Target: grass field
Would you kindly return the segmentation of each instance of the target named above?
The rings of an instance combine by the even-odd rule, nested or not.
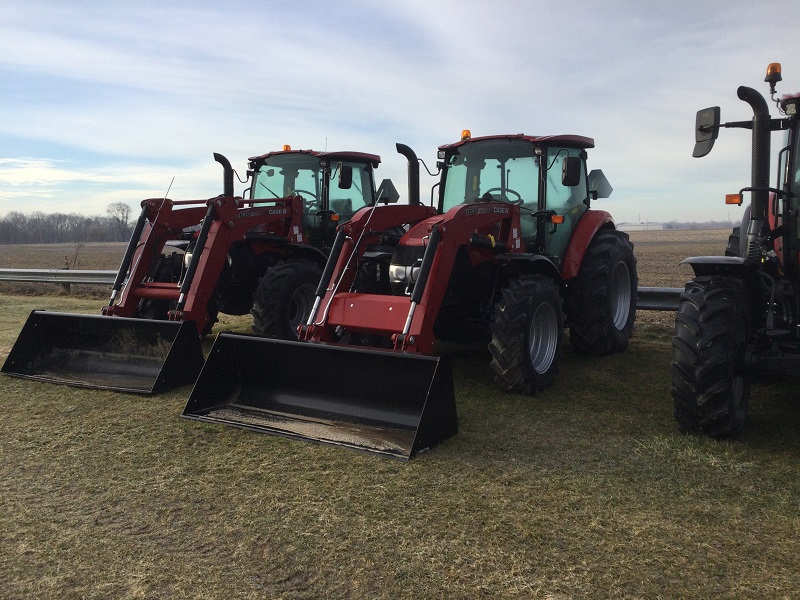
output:
[[[800,532],[800,405],[794,382],[754,386],[749,424],[738,439],[722,442],[676,434],[669,391],[670,338],[664,320],[645,321],[642,313],[639,329],[627,353],[599,358],[576,355],[567,347],[557,384],[535,398],[501,393],[491,385],[487,350],[480,346],[439,346],[453,357],[460,432],[444,444],[408,463],[178,418],[191,389],[186,387],[154,398],[47,385],[0,376],[1,429],[0,494],[0,597],[5,598],[604,598],[791,598],[800,596],[798,540]],[[679,258],[695,254],[719,254],[727,234],[698,235],[694,240],[657,240],[640,231],[634,234],[642,286],[680,286]],[[0,358],[5,356],[32,308],[98,313],[97,298],[57,295],[34,297],[6,293],[0,296]],[[223,328],[247,330],[247,319],[231,319]],[[5,266],[7,247],[0,247],[0,266]]]

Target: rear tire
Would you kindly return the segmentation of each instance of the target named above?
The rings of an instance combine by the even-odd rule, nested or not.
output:
[[[725,252],[725,256],[741,256],[741,252],[740,248],[741,244],[741,228],[737,226],[733,228],[728,240],[727,246]]]
[[[279,264],[269,269],[259,282],[251,312],[253,319],[253,333],[265,337],[293,340],[298,338],[297,327],[306,322],[314,303],[316,288],[321,278],[322,272],[319,266],[309,260],[295,260]]]
[[[558,370],[563,330],[563,315],[560,288],[551,278],[540,275],[526,275],[510,281],[509,285],[502,290],[501,298],[495,305],[495,317],[491,324],[492,339],[489,346],[492,357],[491,368],[498,386],[505,391],[531,394],[550,386],[553,382]]]
[[[686,284],[676,316],[671,373],[675,420],[679,431],[703,434],[716,438],[734,435],[743,427],[746,417],[750,383],[744,372],[744,357],[750,326],[748,294],[740,280],[724,277],[699,277]]]
[[[570,323],[570,341],[577,351],[599,355],[617,352],[627,348],[635,320],[638,279],[633,247],[626,233],[615,230],[599,231],[588,247],[578,276],[568,284],[566,299]]]

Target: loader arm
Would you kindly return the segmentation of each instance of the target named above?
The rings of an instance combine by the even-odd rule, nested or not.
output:
[[[419,220],[401,239],[398,244],[425,248],[418,277],[410,296],[361,293],[346,287],[353,282],[358,263],[374,236],[360,236],[368,224],[369,216],[366,212],[344,226],[350,241],[344,245],[331,281],[320,304],[324,309],[320,318],[304,331],[306,340],[336,342],[341,330],[390,338],[394,349],[431,355],[435,341],[433,326],[438,316],[451,276],[456,255],[460,248],[465,247],[474,265],[485,261],[488,254],[523,252],[520,236],[520,212],[518,207],[501,202],[486,202],[455,207],[445,214]],[[384,229],[397,224],[387,212],[384,219],[373,217]]]
[[[148,216],[133,253],[124,287],[118,301],[103,308],[103,314],[109,316],[135,317],[142,299],[174,300],[177,309],[170,311],[169,319],[176,321],[194,321],[199,332],[203,331],[210,318],[207,307],[219,279],[232,243],[249,238],[257,245],[260,238],[266,243],[302,243],[301,219],[303,210],[302,198],[296,196],[278,200],[266,206],[252,207],[253,202],[236,197],[218,197],[203,201],[147,200]],[[182,232],[199,225],[200,227],[192,259],[179,283],[151,281],[151,270],[163,251],[166,240],[182,235],[193,236]]]

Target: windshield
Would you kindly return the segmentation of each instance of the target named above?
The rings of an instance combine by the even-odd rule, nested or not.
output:
[[[375,193],[373,187],[372,171],[369,164],[351,162],[343,162],[332,165],[330,176],[331,182],[329,189],[330,209],[339,214],[343,220],[350,219],[356,211],[368,205],[372,204]],[[342,167],[352,169],[352,184],[348,187],[341,187],[340,176]]]
[[[443,212],[459,204],[476,202],[482,199],[516,203],[532,210],[536,209],[538,202],[539,159],[534,154],[535,147],[531,143],[519,140],[489,140],[469,143],[459,147],[447,160],[447,169],[441,208]]]
[[[319,157],[303,154],[286,154],[271,157],[257,169],[252,189],[252,199],[272,200],[292,196],[299,196],[303,198],[305,211],[312,214],[323,209],[324,170]],[[329,208],[340,215],[344,219],[349,219],[356,211],[373,202],[374,192],[371,165],[354,162],[336,162],[331,167],[329,177],[331,181],[328,187]],[[352,168],[352,184],[343,188],[340,177],[343,166]]]
[[[316,203],[321,200],[321,177],[322,169],[318,158],[310,155],[292,154],[272,156],[266,162],[258,167],[252,188],[252,199],[275,199],[298,195],[303,197],[305,201]]]
[[[793,150],[791,158],[793,164],[788,170],[789,183],[792,196],[792,206],[796,208],[800,198],[800,127],[795,124],[795,128],[788,133],[794,137],[793,144],[789,145]]]

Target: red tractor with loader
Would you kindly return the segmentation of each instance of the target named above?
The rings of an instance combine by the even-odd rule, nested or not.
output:
[[[671,373],[675,420],[680,431],[724,438],[738,433],[745,425],[751,382],[756,376],[796,374],[800,366],[800,161],[799,93],[775,99],[777,81],[781,81],[780,63],[771,63],[765,80],[770,86],[770,95],[782,116],[771,118],[767,102],[759,92],[743,85],[737,89],[738,98],[748,103],[753,111],[753,120],[721,123],[719,106],[697,111],[694,157],[702,157],[710,152],[721,128],[743,128],[752,130],[752,165],[750,186],[726,197],[727,204],[742,205],[744,193],[750,192],[750,204],[745,210],[740,227],[734,228],[724,256],[687,258],[684,262],[692,267],[695,276],[684,288],[676,317]],[[771,132],[783,132],[784,140],[778,153],[777,181],[774,188],[770,186]]]
[[[635,319],[637,288],[636,262],[628,235],[617,230],[609,213],[591,208],[591,201],[612,191],[601,171],[586,170],[587,150],[595,145],[592,139],[574,135],[549,136],[503,135],[474,138],[465,130],[460,141],[439,147],[440,182],[432,190],[430,207],[419,202],[418,162],[409,158],[409,204],[363,207],[348,223],[340,224],[307,321],[300,328],[298,341],[272,340],[223,332],[217,337],[182,416],[408,459],[456,433],[457,422],[452,374],[448,356],[436,356],[436,340],[489,340],[492,373],[501,390],[530,394],[551,386],[558,370],[564,327],[569,328],[571,344],[579,351],[601,355],[626,349]],[[406,157],[414,154],[402,145]]]
[[[174,201],[166,198],[145,200],[113,286],[110,300],[99,316],[33,311],[3,366],[3,373],[51,382],[143,393],[149,393],[194,382],[204,362],[199,338],[211,331],[219,312],[234,315],[253,314],[253,331],[259,335],[296,339],[298,326],[309,317],[315,290],[340,221],[349,219],[356,211],[379,200],[394,201],[399,197],[388,179],[376,192],[372,175],[381,158],[367,153],[296,150],[286,148],[249,159],[247,198],[234,195],[232,166],[225,156],[214,154],[224,170],[223,194],[207,200]]]

